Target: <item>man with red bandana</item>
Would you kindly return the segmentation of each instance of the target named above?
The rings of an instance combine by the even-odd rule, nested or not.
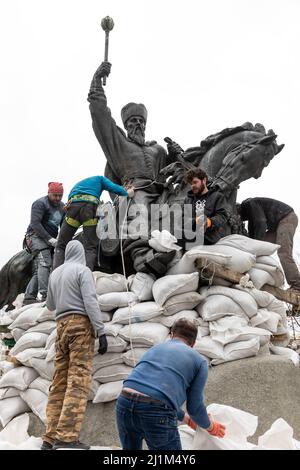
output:
[[[25,305],[38,301],[38,294],[40,294],[40,300],[43,301],[47,298],[48,281],[52,262],[53,249],[56,245],[58,232],[64,213],[62,198],[63,194],[63,187],[62,183],[56,182],[50,182],[48,185],[48,194],[33,202],[31,209],[31,219],[25,237],[26,248],[34,255],[32,277],[27,286],[23,303]]]

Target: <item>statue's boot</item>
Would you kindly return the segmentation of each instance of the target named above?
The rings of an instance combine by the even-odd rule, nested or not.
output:
[[[133,265],[137,272],[143,272],[150,273],[154,274],[157,278],[163,276],[166,272],[168,268],[168,265],[173,258],[176,252],[175,250],[165,253],[156,252],[152,249],[144,249],[135,254]]]

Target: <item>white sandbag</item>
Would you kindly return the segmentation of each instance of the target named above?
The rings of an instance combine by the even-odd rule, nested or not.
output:
[[[20,394],[20,390],[17,389],[13,387],[3,387],[5,388],[0,388],[0,400],[4,399],[5,398],[9,398],[17,396],[21,395]]]
[[[107,340],[108,346],[107,353],[119,353],[125,351],[127,347],[127,343],[124,339],[119,336],[116,337],[112,336],[107,336]],[[95,350],[95,355],[98,354],[99,342],[98,338],[95,342],[95,347],[94,352]]]
[[[259,255],[261,256],[257,256],[256,261],[257,263],[271,266],[276,267],[282,270],[280,262],[273,256],[271,255]]]
[[[259,289],[266,284],[273,285],[275,284],[273,279],[271,275],[267,272],[260,269],[255,268],[251,268],[249,271],[250,278],[256,288]]]
[[[157,323],[160,323],[168,328],[171,328],[175,322],[181,318],[185,318],[189,320],[193,321],[199,318],[198,312],[194,310],[183,310],[180,312],[174,313],[174,315],[160,315],[157,319]],[[155,322],[155,317],[153,321],[152,319],[151,322]]]
[[[93,403],[103,403],[112,401],[117,399],[121,392],[123,387],[123,380],[119,380],[121,381],[117,381],[109,383],[101,384],[97,392],[93,401]]]
[[[233,247],[225,246],[217,245],[195,247],[190,250],[186,253],[187,257],[194,261],[198,258],[206,259],[208,264],[211,262],[215,262],[222,265],[227,268],[237,272],[242,273],[248,272],[250,268],[254,265],[256,261],[256,257],[252,254]]]
[[[26,305],[18,309],[12,310],[8,312],[7,312],[12,319],[13,320],[14,320],[18,317],[24,312],[28,310],[30,310],[34,308],[38,308],[40,310],[42,309],[41,304],[42,303],[36,303],[32,304]],[[40,312],[37,312],[37,317],[39,313]]]
[[[224,356],[224,349],[222,345],[218,342],[214,341],[210,336],[200,337],[200,339],[198,334],[194,347],[195,350],[201,354],[202,354],[207,357],[213,359],[222,359]]]
[[[33,357],[44,358],[46,357],[47,353],[45,349],[43,348],[28,348],[30,349],[26,349],[15,355],[15,358],[22,364],[26,366],[30,367],[30,361]]]
[[[268,449],[279,450],[300,450],[300,442],[295,440],[293,437],[293,428],[283,419],[279,417],[272,425],[268,431],[258,438],[258,443],[257,450],[264,450]]]
[[[51,334],[48,337],[46,342],[45,349],[50,349],[51,345],[55,343],[57,334],[57,330],[55,330],[57,329],[53,330]]]
[[[14,309],[18,309],[22,307],[25,295],[25,293],[21,293],[19,294],[18,294],[16,298],[12,303],[12,305],[16,308]]]
[[[149,320],[158,316],[163,312],[163,308],[158,304],[154,302],[149,301],[147,302],[143,302],[133,305],[131,308],[127,307],[123,308],[119,308],[114,314],[112,322],[120,324],[129,324],[129,322],[133,323],[142,322]]]
[[[49,349],[50,350],[44,350],[47,352],[46,359],[45,357],[46,362],[50,362],[54,361],[56,354],[56,346],[54,342]]]
[[[14,321],[10,324],[9,329],[12,330],[15,328],[21,328],[25,330],[29,329],[29,328],[34,326],[38,323],[37,319],[39,315],[43,308],[39,307],[40,308],[31,306],[31,308],[21,312]]]
[[[206,321],[210,322],[211,321],[217,320],[227,315],[231,315],[238,316],[244,318],[248,318],[243,309],[235,302],[230,298],[226,296],[222,295],[214,295],[206,298],[203,302],[199,304],[196,310],[201,318]]]
[[[234,289],[246,292],[253,297],[259,307],[263,308],[267,308],[273,301],[275,298],[273,295],[266,291],[263,291],[256,288],[251,288],[243,287],[238,284],[233,287]]]
[[[37,358],[31,358],[30,363],[31,367],[43,378],[47,380],[52,381],[54,373],[55,368],[54,367],[54,363],[52,362],[47,362],[43,359]]]
[[[28,388],[30,389],[34,389],[38,390],[46,395],[48,395],[49,391],[49,388],[52,382],[41,377],[37,377],[29,386]]]
[[[223,363],[248,357],[256,356],[258,354],[260,347],[260,339],[257,337],[244,341],[234,342],[224,346],[224,355],[222,359],[213,359],[211,362],[212,365],[215,365]]]
[[[179,245],[175,244],[177,243],[177,238],[170,233],[170,232],[166,230],[158,231],[160,230],[155,230],[151,232],[151,237],[149,241],[149,246],[151,247],[158,252],[169,252],[174,250],[179,251],[182,249]]]
[[[2,326],[6,326],[10,325],[13,321],[9,315],[5,312],[0,310],[0,325]]]
[[[269,347],[269,348],[272,353],[272,354],[284,356],[286,357],[293,362],[295,366],[299,366],[299,354],[295,351],[289,348],[284,347],[276,346],[271,343]]]
[[[10,397],[12,398],[8,398],[1,400],[0,401],[0,421],[3,427],[4,427],[15,417],[20,414],[25,412],[30,411],[30,409],[25,401],[20,397]]]
[[[26,349],[33,348],[40,348],[44,347],[48,338],[48,335],[43,333],[35,332],[29,332],[31,333],[26,332],[19,340],[11,350],[10,355],[15,356]]]
[[[126,365],[133,367],[139,362],[142,357],[149,349],[150,348],[140,348],[134,347],[134,349],[131,349],[131,348],[122,355],[123,361]]]
[[[173,315],[181,311],[186,310],[192,310],[200,304],[205,297],[197,292],[185,292],[187,293],[175,295],[168,299],[163,306],[163,315],[170,316],[168,315]]]
[[[115,365],[104,367],[96,371],[94,375],[93,374],[93,379],[96,380],[101,383],[106,383],[118,381],[126,379],[133,369],[133,368],[128,366],[124,364],[119,364]]]
[[[96,291],[98,295],[115,292],[124,292],[127,290],[126,287],[127,280],[123,275],[115,273],[111,274],[103,273],[96,270],[93,274],[96,284]]]
[[[35,389],[28,389],[20,393],[20,397],[24,400],[35,415],[39,417],[41,421],[45,424],[46,422],[46,411],[48,399],[48,396],[39,390]]]
[[[268,311],[274,312],[280,315],[284,327],[287,327],[287,321],[286,308],[286,304],[282,301],[279,300],[273,296],[271,303],[267,306]]]
[[[153,285],[155,281],[155,277],[152,275],[146,273],[138,272],[133,277],[132,281],[130,285],[130,291],[134,293],[138,298],[140,302],[143,302],[148,301],[153,299],[152,291]]]
[[[197,427],[193,443],[193,450],[249,450],[256,446],[247,442],[247,438],[255,433],[258,421],[257,417],[249,413],[229,406],[216,404],[212,404],[207,407],[207,411],[211,414],[213,419],[225,425],[226,427],[226,432],[225,437],[221,439],[211,435],[199,427]]]
[[[138,297],[132,292],[111,292],[113,293],[108,293],[97,296],[100,308],[103,312],[112,310],[123,307],[127,307],[131,303],[138,303]]]
[[[170,329],[175,322],[176,321],[181,318],[185,318],[190,320],[194,320],[199,318],[199,317],[198,313],[194,310],[184,310],[168,316],[164,315],[160,315],[160,316],[150,320],[150,322],[154,322],[162,324]]]
[[[190,426],[186,425],[180,425],[179,427],[178,425],[178,430],[182,447],[182,450],[191,450],[193,447],[193,443],[195,432]]]
[[[111,353],[107,352],[103,355],[98,354],[93,357],[93,365],[92,374],[94,375],[97,370],[104,367],[117,364],[122,364],[123,362],[122,353]]]
[[[260,346],[264,346],[269,341],[271,333],[268,331],[261,328],[257,328],[248,326],[247,321],[239,317],[227,316],[215,321],[209,323],[210,334],[212,339],[220,343],[224,346],[227,344],[239,341],[245,341],[254,338],[258,337],[260,341]]]
[[[27,333],[34,332],[38,332],[50,335],[53,330],[56,329],[56,323],[57,322],[48,320],[48,321],[41,322],[36,325],[35,326],[28,329],[27,332]]]
[[[131,325],[127,325],[123,327],[120,331],[119,336],[129,342],[131,338],[133,344],[139,343],[137,344],[148,346],[152,346],[156,344],[163,343],[167,338],[169,334],[169,329],[163,325],[155,323],[149,323],[145,322],[143,323],[135,323]]]
[[[5,360],[1,361],[0,362],[0,376],[5,374],[9,371],[17,367],[16,366],[14,363],[13,363],[9,361]]]
[[[277,331],[279,322],[281,321],[281,317],[277,313],[271,312],[269,310],[262,308],[260,308],[255,316],[250,319],[250,322],[251,326],[256,327],[258,326],[271,332],[274,333]]]
[[[89,401],[93,401],[95,397],[99,387],[99,382],[93,379],[91,383],[89,392],[87,400]]]
[[[285,279],[284,274],[281,268],[279,267],[272,266],[268,264],[260,263],[256,262],[256,263],[253,268],[257,269],[262,270],[269,273],[272,278],[272,284],[269,285],[275,285],[273,286],[281,288],[284,284]]]
[[[26,330],[24,330],[20,328],[14,328],[11,332],[13,337],[16,342],[22,337],[25,332],[26,334]]]
[[[55,315],[56,317],[55,311],[51,311],[46,307],[44,307],[40,313],[37,318],[37,321],[40,323],[48,321],[52,321],[55,320]]]
[[[159,305],[163,305],[169,298],[175,295],[182,294],[187,292],[196,291],[198,287],[199,279],[199,273],[193,273],[189,274],[167,275],[157,280],[153,285],[153,295],[154,299]]]
[[[198,332],[197,339],[199,340],[204,337],[210,335],[209,322],[206,322],[200,318],[199,317],[196,321],[196,322],[198,325]]]
[[[111,322],[111,321],[113,317],[113,312],[111,312],[101,311],[101,320],[103,323],[107,323]]]
[[[217,249],[220,245],[224,245],[229,247],[233,247],[243,251],[251,253],[257,256],[268,256],[274,254],[278,249],[280,245],[275,244],[268,242],[254,239],[238,234],[234,234],[221,238],[216,244]]]
[[[30,367],[20,366],[22,367],[17,367],[9,371],[3,376],[0,379],[0,388],[5,387],[12,387],[16,388],[20,390],[25,390],[30,384],[38,375],[35,370]]]
[[[220,264],[226,267],[232,256],[228,255],[224,255],[220,253],[216,253],[216,249],[215,252],[207,246],[200,245],[202,246],[195,247],[195,251],[190,250],[183,255],[177,263],[172,265],[167,271],[167,275],[190,274],[188,273],[198,272],[198,270],[195,266],[195,260],[200,257]],[[208,248],[208,250],[205,249]]]
[[[21,444],[29,438],[27,431],[29,423],[29,416],[26,412],[10,421],[4,429],[0,431],[0,450],[2,450],[2,444],[6,442],[12,445],[16,445]]]
[[[10,443],[6,441],[7,442],[0,442],[0,450],[40,450],[42,443],[42,439],[40,438],[35,437],[31,436],[25,441],[20,444],[16,445]]]
[[[109,336],[114,336],[114,337],[118,336],[119,332],[123,326],[122,324],[112,323],[114,322],[110,322],[106,323],[104,327],[105,327],[105,334]]]
[[[210,288],[204,287],[200,289],[200,293],[207,297],[215,295],[222,295],[226,296],[230,298],[240,306],[249,318],[257,314],[258,306],[255,300],[245,289],[243,290],[234,289],[229,287],[221,286],[211,286]]]

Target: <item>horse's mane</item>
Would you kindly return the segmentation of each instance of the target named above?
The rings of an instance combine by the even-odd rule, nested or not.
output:
[[[249,131],[258,132],[262,134],[262,136],[266,134],[265,129],[263,125],[258,123],[254,125],[249,122],[242,124],[242,125],[230,128],[226,128],[219,132],[209,136],[205,139],[201,141],[200,146],[188,148],[184,153],[184,159],[189,162],[194,163],[197,159],[201,159],[204,154],[221,141],[226,138],[237,133],[244,131]]]

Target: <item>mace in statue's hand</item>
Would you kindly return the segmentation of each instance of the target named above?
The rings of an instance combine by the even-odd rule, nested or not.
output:
[[[108,76],[110,74],[111,68],[111,63],[104,60],[98,68],[96,72],[96,76],[99,77],[103,78]]]

